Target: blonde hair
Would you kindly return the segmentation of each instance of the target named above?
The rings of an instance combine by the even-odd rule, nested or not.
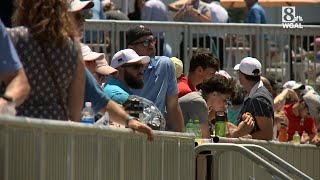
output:
[[[53,45],[61,48],[66,46],[69,38],[74,39],[77,35],[75,26],[74,21],[70,16],[68,12],[69,2],[68,0],[17,0],[17,9],[13,17],[13,21],[15,25],[20,26],[26,26],[29,30],[33,38],[42,46]]]

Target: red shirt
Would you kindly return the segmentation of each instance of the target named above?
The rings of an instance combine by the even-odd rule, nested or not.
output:
[[[180,79],[180,82],[178,84],[178,92],[179,90],[178,96],[179,98],[191,92],[199,91],[198,90],[198,89],[192,85],[190,81],[184,76]]]
[[[292,110],[292,108],[295,103],[290,103],[292,104],[285,105],[284,108],[285,115],[287,116],[289,122],[288,127],[288,140],[291,141],[296,130],[297,131],[298,131],[300,136],[302,135],[303,131],[307,131],[306,132],[309,136],[315,134],[316,134],[316,128],[314,120],[312,116],[309,116],[305,117],[303,122],[302,122],[300,117],[295,116]]]

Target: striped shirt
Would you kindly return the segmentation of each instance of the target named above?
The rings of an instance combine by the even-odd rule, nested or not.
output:
[[[260,82],[255,84],[248,95],[245,97],[244,102],[240,111],[239,115],[237,119],[238,125],[242,120],[242,115],[247,112],[251,113],[253,117],[255,122],[255,126],[251,133],[250,134],[260,130],[258,123],[256,123],[256,119],[255,118],[256,116],[267,117],[274,119],[273,100],[271,93],[264,87],[261,81]]]

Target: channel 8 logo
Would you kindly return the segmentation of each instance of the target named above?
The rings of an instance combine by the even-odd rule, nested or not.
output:
[[[289,6],[284,6],[286,7],[282,7],[282,22],[288,23],[291,22],[295,22],[295,7]]]

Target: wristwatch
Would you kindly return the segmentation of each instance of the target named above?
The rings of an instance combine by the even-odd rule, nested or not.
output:
[[[134,120],[134,119],[137,120],[137,118],[132,116],[128,115],[126,119],[125,120],[125,126],[128,127],[129,121]]]
[[[8,102],[13,102],[13,98],[7,95],[4,94],[3,93],[0,97],[7,101]]]

